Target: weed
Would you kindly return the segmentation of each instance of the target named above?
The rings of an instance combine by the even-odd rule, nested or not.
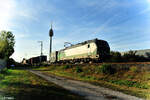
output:
[[[101,73],[101,66],[95,66],[95,74],[97,74]]]
[[[134,87],[138,88],[147,89],[149,88],[148,85],[139,83],[139,82],[134,81],[122,80],[109,80],[109,82],[119,85],[124,85],[130,87]]]
[[[138,72],[138,70],[136,66],[132,66],[131,68],[130,66],[130,71],[132,72],[136,72],[134,73]]]
[[[130,75],[128,77],[129,79],[133,79],[135,77]]]
[[[115,67],[114,69],[110,64],[103,64],[101,67],[101,72],[104,74],[114,74],[116,71]]]
[[[75,72],[78,73],[83,72],[83,71],[81,67],[78,66],[75,68]]]
[[[67,69],[72,68],[72,65],[67,65],[63,66],[63,69]]]

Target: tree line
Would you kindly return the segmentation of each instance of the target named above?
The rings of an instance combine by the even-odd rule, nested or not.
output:
[[[150,53],[146,53],[146,56],[148,57],[146,57],[142,55],[137,55],[137,53],[136,55],[137,51],[135,51],[129,50],[131,51],[124,53],[122,56],[120,52],[116,51],[111,51],[110,54],[109,59],[105,60],[108,62],[143,62],[150,61]]]

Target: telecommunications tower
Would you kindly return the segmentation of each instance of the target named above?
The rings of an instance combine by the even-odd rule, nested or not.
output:
[[[50,60],[52,49],[52,40],[53,34],[52,23],[51,25],[51,29],[49,31],[50,41],[50,45],[49,58],[49,62]]]

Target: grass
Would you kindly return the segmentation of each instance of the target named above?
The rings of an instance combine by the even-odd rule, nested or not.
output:
[[[66,90],[61,87],[49,82],[48,82],[41,78],[27,71],[23,70],[19,70],[15,69],[16,70],[7,70],[1,73],[0,72],[0,99],[2,99],[4,97],[12,97],[16,100],[45,100],[49,99],[54,100],[83,100],[83,97],[81,97],[70,92]],[[1,94],[2,91],[3,94]]]
[[[109,64],[103,64],[100,69],[101,72],[105,74],[114,74],[116,72],[115,68],[114,68]]]
[[[148,89],[150,87],[148,85],[139,83],[140,82],[126,80],[110,80],[107,82],[109,82],[122,86],[122,85],[130,87],[134,87],[144,89]]]
[[[128,94],[140,97],[147,99],[150,99],[150,72],[146,70],[146,68],[141,69],[135,66],[131,66],[130,68],[125,68],[125,69],[120,66],[121,69],[116,69],[114,73],[109,74],[101,72],[101,66],[84,66],[86,65],[82,66],[77,65],[70,67],[72,68],[63,69],[64,66],[58,66],[42,67],[35,70],[40,70],[47,74],[54,74],[60,76],[77,80],[79,80],[92,83],[92,84],[99,85],[105,87],[111,88],[111,89],[120,91],[125,93]],[[79,68],[83,70],[81,72],[77,72],[76,69]]]

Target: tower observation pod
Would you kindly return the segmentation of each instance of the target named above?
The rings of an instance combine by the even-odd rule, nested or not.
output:
[[[49,31],[50,42],[50,46],[49,57],[49,61],[50,61],[52,49],[52,40],[53,34],[52,23],[51,25],[51,29]]]

